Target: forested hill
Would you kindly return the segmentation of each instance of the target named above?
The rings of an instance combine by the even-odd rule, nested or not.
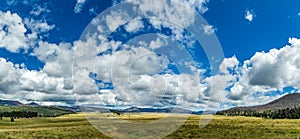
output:
[[[244,116],[252,116],[270,118],[289,118],[296,119],[300,118],[300,93],[292,93],[294,94],[289,94],[282,97],[269,103],[262,105],[246,107],[237,107],[217,112],[218,115],[222,115],[239,116],[239,115]]]
[[[10,100],[4,100],[0,99],[0,116],[3,115],[8,115],[14,113],[33,113],[38,116],[47,117],[53,117],[62,115],[66,114],[75,113],[72,109],[68,107],[56,106],[42,106],[34,102],[28,103],[29,104],[24,104],[18,101]]]
[[[0,115],[1,113],[10,112],[36,112],[38,116],[47,117],[52,117],[59,116],[61,115],[75,113],[72,111],[68,110],[54,106],[0,106]]]

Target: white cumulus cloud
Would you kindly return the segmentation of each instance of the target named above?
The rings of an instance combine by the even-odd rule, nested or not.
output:
[[[83,6],[86,1],[87,0],[77,0],[76,4],[74,8],[74,12],[76,13],[80,13],[82,10]]]
[[[246,10],[245,19],[249,21],[250,22],[252,22],[255,16],[254,12],[249,10]]]
[[[132,33],[136,32],[143,28],[144,27],[143,22],[139,20],[134,20],[136,21],[129,22],[125,27],[126,31]]]
[[[267,52],[258,52],[249,60],[244,61],[242,66],[237,67],[238,63],[235,57],[224,60],[220,67],[221,71],[227,73],[228,66],[231,70],[235,71],[232,75],[239,80],[233,80],[227,83],[232,83],[232,87],[229,88],[227,97],[227,101],[237,105],[255,105],[268,102],[273,100],[283,95],[278,94],[273,96],[266,96],[265,94],[276,91],[283,92],[285,87],[292,87],[296,89],[300,89],[299,82],[300,75],[299,68],[300,70],[300,65],[298,61],[300,60],[298,55],[300,51],[300,40],[295,38],[290,38],[289,41],[290,44],[283,47],[279,49],[272,49]]]
[[[215,33],[216,29],[217,28],[215,28],[211,25],[205,25],[204,27],[203,25],[204,32],[205,34],[210,35],[214,33]]]
[[[0,11],[0,28],[2,28],[2,30],[0,30],[0,47],[4,47],[5,48],[9,51],[13,52],[17,52],[20,50],[18,49],[23,49],[27,50],[29,47],[27,43],[27,39],[25,33],[27,30],[24,25],[21,17],[18,15],[9,11],[8,11],[5,13]]]

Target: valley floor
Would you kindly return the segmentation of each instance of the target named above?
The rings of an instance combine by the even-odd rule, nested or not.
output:
[[[277,120],[257,118],[247,117],[237,117],[215,116],[207,126],[203,128],[199,128],[198,124],[200,119],[206,116],[192,115],[179,129],[166,137],[167,138],[239,138],[300,138],[300,119],[293,120],[285,119]],[[54,118],[43,118],[21,119],[16,119],[15,122],[10,122],[10,119],[6,118],[0,121],[0,138],[72,138],[110,138],[101,133],[88,122],[82,114],[72,114]],[[133,114],[129,117],[125,115],[123,119],[143,122],[149,120],[155,120],[163,116],[159,114]],[[106,114],[102,116],[108,116]],[[181,115],[175,115],[176,117]]]

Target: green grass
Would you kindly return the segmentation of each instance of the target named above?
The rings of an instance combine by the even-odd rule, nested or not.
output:
[[[206,118],[203,116],[193,115],[176,131],[166,137],[167,138],[239,138],[295,138],[300,137],[300,119],[291,120],[287,119],[276,120],[248,117],[238,117],[214,116],[211,122],[204,128],[199,128],[198,126],[200,118]],[[101,133],[88,122],[82,114],[71,114],[58,117],[54,117],[46,118],[46,117],[27,119],[16,119],[15,122],[10,122],[10,118],[4,118],[0,123],[0,138],[39,138],[68,138],[72,139],[83,138],[110,138]],[[140,123],[152,121],[164,117],[160,114],[133,114],[129,117],[123,116],[124,120],[134,121]],[[103,117],[107,116],[105,113]],[[175,115],[175,117],[181,115]]]
[[[192,116],[188,121],[175,132],[166,138],[172,138],[178,136],[185,138],[191,137],[194,138],[295,138],[300,137],[300,120],[298,119],[294,120],[286,119],[277,120],[267,119],[248,117],[234,117],[218,116],[214,116],[213,120],[204,128],[198,128],[197,129],[200,117],[198,116]]]
[[[86,120],[82,114],[69,114],[71,115],[66,115],[58,117],[51,117],[49,118],[43,117],[27,119],[16,119],[15,122],[10,122],[10,118],[4,118],[0,123],[0,138],[26,138],[74,138],[109,138],[102,134],[96,129]]]

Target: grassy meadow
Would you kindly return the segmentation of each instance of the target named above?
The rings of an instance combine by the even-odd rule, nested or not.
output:
[[[275,120],[249,117],[238,117],[214,116],[210,123],[204,128],[199,128],[198,126],[200,118],[205,118],[205,116],[196,115],[192,115],[179,129],[166,137],[167,138],[233,138],[296,138],[300,137],[300,119],[296,119],[292,120],[286,119]],[[0,123],[0,139],[11,138],[58,138],[110,138],[102,134],[88,122],[82,114],[70,114],[65,116],[47,118],[43,117],[27,119],[16,119],[15,122],[10,122],[10,118],[4,118]],[[138,122],[146,122],[164,117],[160,114],[131,114],[131,117],[123,116],[122,118],[126,120],[130,120]],[[107,114],[103,114],[103,116],[107,116]],[[181,115],[175,115],[176,117]]]

